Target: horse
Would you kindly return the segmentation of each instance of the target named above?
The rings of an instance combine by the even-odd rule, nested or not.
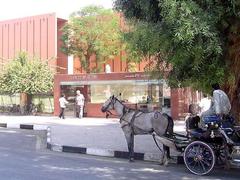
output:
[[[117,115],[120,119],[120,124],[125,136],[127,143],[129,154],[129,160],[130,162],[134,161],[134,135],[151,134],[155,133],[159,136],[164,136],[169,137],[173,135],[173,119],[169,116],[166,114],[159,112],[160,111],[145,112],[138,110],[132,109],[125,106],[118,98],[113,95],[102,105],[101,111],[104,112],[112,114],[110,110],[115,110]],[[170,150],[168,146],[164,145],[163,146],[163,151],[160,149],[163,153],[162,160],[161,164],[167,165],[168,161],[170,157]],[[154,140],[158,147],[159,147],[155,139]]]

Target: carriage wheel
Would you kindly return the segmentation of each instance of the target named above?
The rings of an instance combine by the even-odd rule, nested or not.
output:
[[[207,144],[201,141],[194,141],[187,146],[184,152],[184,161],[187,168],[190,171],[194,174],[199,175],[203,175],[207,174],[213,169],[215,162],[215,157],[213,149]]]

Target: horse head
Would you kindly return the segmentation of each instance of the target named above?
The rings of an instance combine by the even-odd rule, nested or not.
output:
[[[106,101],[102,106],[101,110],[102,112],[106,112],[114,109],[114,105],[116,101],[116,97],[113,95],[108,99]]]

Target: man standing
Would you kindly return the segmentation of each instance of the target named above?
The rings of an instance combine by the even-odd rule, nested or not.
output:
[[[62,94],[60,98],[59,99],[60,106],[61,110],[59,116],[59,118],[61,118],[65,119],[64,113],[66,106],[67,103],[68,105],[68,102],[65,98],[65,94]]]
[[[77,117],[82,118],[83,116],[83,111],[85,98],[84,98],[83,94],[81,94],[80,90],[77,90],[76,93],[77,94],[76,97],[76,107]]]

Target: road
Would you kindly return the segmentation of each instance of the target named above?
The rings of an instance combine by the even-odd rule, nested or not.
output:
[[[44,148],[45,144],[41,141],[44,136],[42,132],[38,131],[26,130],[0,129],[0,140],[1,144],[0,151],[0,180],[69,180],[127,180],[158,180],[162,179],[167,180],[175,180],[182,179],[180,180],[197,179],[212,179],[216,180],[227,179],[239,179],[240,173],[238,170],[223,171],[223,169],[217,169],[208,176],[199,177],[189,173],[183,165],[169,165],[168,167],[164,167],[152,162],[136,161],[133,164],[124,159],[106,158],[102,157],[76,154],[57,152],[50,151]]]

